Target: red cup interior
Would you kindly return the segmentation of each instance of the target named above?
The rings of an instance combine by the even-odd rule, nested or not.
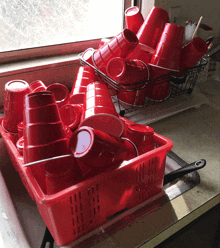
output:
[[[47,88],[47,90],[53,92],[56,100],[56,103],[59,105],[57,106],[61,106],[66,103],[69,97],[69,92],[68,88],[64,85],[57,83],[56,83],[49,85]]]

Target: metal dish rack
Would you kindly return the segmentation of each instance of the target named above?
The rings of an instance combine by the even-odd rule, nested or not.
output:
[[[198,79],[200,74],[208,64],[208,60],[204,57],[194,67],[186,69],[182,71],[175,72],[159,77],[148,80],[144,82],[140,82],[133,84],[122,84],[115,81],[102,72],[97,68],[92,65],[83,59],[82,54],[84,53],[80,53],[78,57],[82,65],[86,65],[92,67],[95,71],[97,75],[100,80],[105,82],[110,89],[116,92],[112,97],[112,99],[120,116],[124,116],[126,113],[135,111],[138,109],[146,107],[152,105],[157,104],[179,96],[185,94],[191,94]],[[157,85],[160,90],[160,94],[163,93],[164,88],[163,83],[168,81],[169,79],[170,85],[170,94],[165,99],[161,100],[157,100],[151,99],[146,96],[140,96],[143,94],[151,87]],[[135,98],[132,104],[128,104],[121,101],[118,96],[118,92],[138,92],[142,92],[138,95],[140,99],[144,97],[144,101],[141,104],[136,101],[134,105]]]

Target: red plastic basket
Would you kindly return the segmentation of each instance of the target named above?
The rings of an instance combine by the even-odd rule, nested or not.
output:
[[[43,168],[43,164],[30,167],[24,167],[23,157],[19,155],[15,145],[12,140],[11,136],[0,126],[0,132],[3,138],[7,151],[14,166],[19,173],[22,181],[30,195],[36,202],[40,213],[52,235],[56,243],[61,246],[67,245],[82,236],[105,223],[107,218],[126,208],[131,208],[155,195],[161,191],[163,187],[163,182],[165,167],[166,153],[171,150],[174,142],[158,134],[154,134],[155,149],[123,163],[119,168],[102,173],[94,177],[72,186],[55,194],[50,196],[45,194],[45,186],[42,179]],[[69,161],[64,158],[64,162]]]

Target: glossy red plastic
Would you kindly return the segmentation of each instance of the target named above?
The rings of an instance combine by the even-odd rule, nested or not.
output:
[[[125,15],[125,23],[127,28],[136,34],[143,23],[144,21],[144,19],[139,8],[140,7],[134,6],[127,9],[126,8]]]
[[[82,176],[78,165],[74,157],[73,156],[71,157],[67,157],[65,162],[62,160],[57,159],[45,164],[46,185],[46,189],[47,195],[51,195],[61,191],[65,189],[82,181]]]
[[[8,131],[13,133],[17,133],[18,131],[17,126],[23,119],[24,99],[25,95],[29,93],[30,91],[29,85],[26,81],[20,80],[14,80],[7,82],[5,86],[4,101],[4,118],[3,122],[4,128]]]
[[[39,163],[32,167],[24,167],[23,157],[18,152],[9,135],[0,127],[0,131],[10,158],[14,166],[19,173],[22,180],[31,197],[35,200],[41,215],[46,225],[54,238],[57,245],[63,246],[67,245],[105,223],[107,218],[126,208],[132,208],[162,191],[165,167],[166,153],[171,150],[173,145],[172,141],[158,134],[154,133],[153,135],[155,146],[153,150],[135,158],[130,160],[116,169],[106,171],[99,174],[94,177],[71,186],[50,196],[46,194],[45,178],[41,176],[45,172],[44,165]]]
[[[159,40],[165,24],[169,22],[169,16],[167,11],[161,8],[157,7],[153,6],[155,7],[152,7],[147,16],[140,28],[137,34],[137,36],[140,44],[141,43],[147,45],[153,48],[155,48]]]
[[[96,67],[105,73],[106,71],[106,67],[109,60],[115,57],[120,57],[125,58],[128,54],[132,52],[137,45],[138,41],[137,37],[132,31],[128,29],[124,29],[123,31],[113,38],[105,45],[98,49],[93,55],[93,61]]]
[[[80,123],[82,112],[83,111],[81,106],[79,105],[69,104],[65,104],[67,105],[63,105],[59,110],[62,122],[67,126],[73,131],[75,131],[78,127]]]
[[[186,69],[191,67],[195,65],[207,52],[208,51],[208,47],[206,43],[203,39],[199,37],[196,37],[192,39],[192,40],[188,42],[182,47],[181,56],[180,70]]]
[[[56,100],[57,105],[60,107],[65,104],[66,104],[69,98],[69,92],[68,88],[64,85],[59,83],[53,83],[55,84],[51,84],[47,87],[47,91],[49,91],[53,92]]]
[[[56,105],[55,98],[53,92],[47,91],[41,91],[39,92],[31,93],[25,96],[24,117],[23,121],[24,123],[24,159],[25,163],[33,162],[38,160],[66,154],[68,153],[68,139],[64,127],[64,125],[61,120],[57,104]]]
[[[170,46],[174,48],[182,48],[183,38],[184,40],[184,34],[185,28],[182,26],[170,23],[166,23],[165,27],[164,28],[161,36],[159,42],[165,44],[166,46]]]
[[[134,51],[127,56],[127,59],[134,60],[139,60],[143,62],[147,65],[149,64],[147,63],[149,63],[154,52],[154,48],[153,50],[152,48],[147,46],[140,43],[139,43],[134,50]]]
[[[107,75],[114,80],[121,83],[130,84],[147,81],[149,77],[149,71],[147,65],[145,65],[142,61],[136,60],[131,60],[118,57],[117,57],[110,60],[107,65]]]
[[[90,64],[94,66],[93,61],[93,55],[95,51],[95,49],[91,48],[89,48],[85,50],[82,55],[82,58]]]
[[[18,141],[16,143],[16,147],[20,155],[23,156],[24,142],[24,137],[22,137],[24,136],[20,137]]]
[[[106,85],[99,82],[95,82],[87,85],[87,90],[84,101],[83,108],[83,112],[81,121],[80,126],[88,126],[118,137],[122,134],[123,130],[123,124],[119,118],[114,105],[111,99],[110,94]]]
[[[29,84],[30,90],[32,92],[46,91],[47,90],[47,86],[40,80],[37,80]]]
[[[86,90],[87,85],[92,82],[96,81],[96,77],[95,72],[93,68],[89,66],[81,66],[78,70],[74,83],[72,89],[70,93],[69,103],[72,104],[83,104],[84,100],[84,97]]]
[[[18,132],[18,136],[20,139],[23,135],[24,128],[24,124],[23,121],[21,122],[19,122],[17,126]]]
[[[146,88],[146,96],[151,99],[160,101],[163,100],[164,100],[169,97],[170,93],[170,80],[169,75],[167,78],[157,79],[154,81],[149,83],[149,84]],[[150,66],[150,79],[154,79],[155,78],[164,76],[171,73],[172,71],[166,68],[164,68],[156,66],[149,64]]]
[[[91,167],[95,169],[104,168],[108,168],[112,166],[118,165],[123,162],[121,161],[128,160],[138,155],[135,152],[135,148],[126,140],[115,137],[103,132],[99,130],[94,129],[90,127],[85,127],[85,126],[78,129],[73,135],[70,140],[70,148],[73,155],[76,159],[81,161]]]
[[[111,39],[104,38],[102,39],[101,39],[98,45],[98,49],[102,47],[108,43]]]
[[[126,137],[129,139],[136,145],[139,155],[145,153],[154,149],[154,144],[153,135],[154,131],[153,128],[150,127],[145,125],[137,124],[128,124],[125,138]]]

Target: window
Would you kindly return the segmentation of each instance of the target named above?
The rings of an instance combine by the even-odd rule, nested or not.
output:
[[[40,51],[44,52],[48,49],[55,52],[57,44],[64,44],[61,49],[58,46],[59,52],[65,51],[68,47],[72,49],[74,48],[73,42],[78,42],[91,40],[114,36],[120,32],[123,28],[124,12],[125,9],[130,6],[129,1],[119,0],[113,0],[109,1],[105,0],[84,0],[80,1],[76,0],[0,0],[0,22],[1,26],[0,47],[0,59],[3,54],[10,55],[12,51],[20,51],[21,54],[23,49],[42,48],[37,50],[38,56]],[[29,49],[28,52],[33,53]]]

